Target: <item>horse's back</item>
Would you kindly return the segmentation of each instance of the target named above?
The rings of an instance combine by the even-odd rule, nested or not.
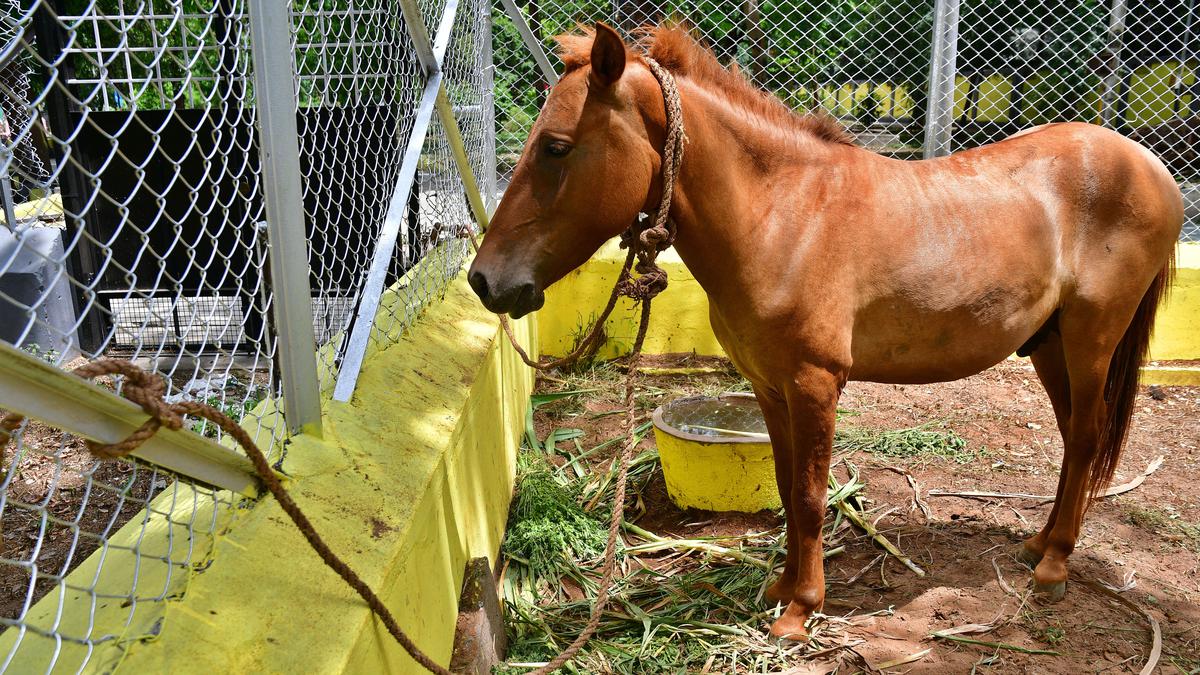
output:
[[[1119,225],[1131,217],[1141,220],[1144,227],[1159,228],[1172,240],[1177,239],[1183,220],[1182,194],[1172,175],[1158,157],[1143,145],[1108,128],[1081,122],[1050,123],[1021,131],[999,142],[980,149],[1000,153],[1012,146],[1018,156],[1030,151],[1038,156],[1051,158],[1053,184],[1058,193],[1098,217],[1097,224]]]
[[[1153,279],[1170,257],[1185,219],[1182,192],[1166,167],[1148,148],[1107,128],[1083,123],[1063,123],[1040,126],[1009,138],[1013,144],[1027,144],[1056,159],[1047,189],[1052,189],[1061,205],[1060,226],[1063,233],[1063,252],[1072,265],[1076,285],[1081,292],[1100,291],[1110,293],[1113,286],[1130,285],[1135,292]]]
[[[1085,122],[1051,123],[1025,130],[996,143],[953,155],[949,165],[990,176],[999,195],[1010,189],[1040,206],[1043,217],[1035,219],[1056,236],[1064,262],[1078,275],[1106,264],[1131,269],[1142,268],[1147,282],[1171,254],[1185,220],[1182,193],[1168,169],[1148,148],[1112,130]]]
[[[955,379],[988,366],[1016,350],[1060,308],[1082,296],[1123,306],[1138,298],[1169,257],[1182,224],[1182,202],[1178,187],[1159,160],[1138,144],[1100,126],[1067,123],[1037,127],[994,144],[907,166],[891,165],[893,183],[888,189],[888,235],[862,265],[853,343],[854,378],[901,382]],[[938,346],[939,358],[930,359],[929,347]]]

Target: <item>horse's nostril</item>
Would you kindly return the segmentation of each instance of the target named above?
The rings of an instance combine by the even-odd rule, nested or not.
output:
[[[469,284],[482,301],[488,299],[488,283],[486,278],[479,270],[472,270],[468,276],[468,280]]]

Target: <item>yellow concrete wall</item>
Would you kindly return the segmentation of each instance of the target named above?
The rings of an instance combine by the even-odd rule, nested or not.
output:
[[[980,82],[978,86],[977,103],[974,111],[975,119],[981,121],[1007,121],[1012,102],[1011,97],[1014,88],[1009,80],[998,74],[993,74]]]
[[[282,467],[290,478],[289,490],[327,541],[383,597],[409,635],[441,663],[448,663],[464,566],[472,556],[496,559],[513,487],[515,459],[533,377],[501,334],[496,318],[483,310],[461,276],[413,329],[388,348],[369,352],[354,399],[348,404],[325,404],[323,439],[302,435],[290,439]],[[88,672],[257,673],[409,673],[417,669],[355,594],[316,556],[273,499],[267,496],[240,511],[221,511],[220,536],[198,542],[202,572],[177,569],[168,602],[137,603],[141,613],[116,639],[99,643],[86,668]],[[192,502],[176,504],[174,520],[152,515],[145,530],[137,517],[112,539],[151,553],[184,543]],[[127,593],[137,560],[129,551],[109,550],[100,579],[93,581],[99,553],[70,575],[69,584]],[[55,640],[27,634],[9,672],[45,672]],[[116,600],[96,609],[104,632],[121,627],[130,610]],[[61,616],[76,623],[88,619],[90,593],[67,596]],[[33,609],[39,625],[48,626],[60,608],[53,593]],[[58,666],[65,671],[76,671],[86,647],[67,643]],[[524,344],[536,344],[535,323],[524,319],[513,326]],[[7,653],[16,631],[0,634],[0,653]],[[146,590],[164,588],[162,579],[138,580]],[[200,503],[200,517],[209,517],[212,504]],[[154,508],[173,511],[160,497]]]
[[[539,346],[544,354],[562,355],[571,351],[590,326],[608,298],[625,256],[614,241],[610,242],[585,265],[569,274],[547,291],[545,307],[537,313]],[[696,352],[703,354],[722,353],[709,324],[707,298],[673,248],[659,255],[658,262],[668,272],[670,281],[667,290],[655,299],[645,346],[646,353]],[[606,324],[607,342],[598,354],[602,360],[629,352],[637,331],[638,311],[628,299],[622,298]]]
[[[615,244],[610,243],[580,269],[575,271],[548,291],[546,305],[538,314],[540,347],[545,354],[562,355],[570,350],[608,296],[624,257]],[[646,343],[647,353],[693,352],[703,355],[723,355],[711,329],[708,318],[708,304],[705,294],[672,249],[659,256],[659,262],[671,277],[668,289],[656,300]],[[1153,359],[1164,360],[1200,359],[1200,242],[1179,245],[1177,278],[1170,297],[1161,308],[1151,349]],[[636,333],[636,312],[627,301],[614,312],[607,325],[609,340],[599,355],[606,358],[627,352]]]
[[[1179,97],[1171,86],[1172,82],[1181,75],[1185,85],[1190,85],[1194,80],[1195,74],[1192,69],[1186,66],[1181,67],[1178,61],[1143,65],[1135,69],[1129,79],[1129,88],[1126,94],[1128,105],[1125,116],[1128,126],[1135,127],[1159,124],[1178,116],[1173,107],[1178,102],[1184,107],[1191,102],[1191,95]],[[1185,87],[1179,91],[1187,91]]]
[[[1200,242],[1180,243],[1177,252],[1176,278],[1169,296],[1159,310],[1151,346],[1151,358],[1157,360],[1200,360]]]
[[[968,105],[971,88],[968,77],[959,74],[955,81],[953,116],[961,121],[971,112],[971,119],[979,121],[1010,121],[1015,117],[1020,124],[1033,125],[1057,120],[1049,104],[1059,96],[1052,89],[1060,86],[1043,71],[1031,74],[1022,84],[1021,110],[1013,110],[1014,77],[993,73],[978,84],[978,106],[969,111]],[[1177,60],[1137,66],[1130,77],[1125,96],[1126,103],[1125,122],[1132,127],[1154,125],[1176,117],[1175,104],[1179,103],[1183,109],[1188,109],[1192,102],[1191,94],[1178,95],[1176,91],[1185,91],[1197,78],[1196,69],[1191,65],[1181,65]],[[819,94],[822,106],[833,114],[841,116],[852,114],[854,107],[868,96],[875,95],[880,102],[876,112],[880,115],[901,119],[912,117],[912,101],[903,85],[896,88],[896,106],[891,104],[892,87],[891,83],[878,83],[872,88],[865,84],[844,84],[839,87],[824,87]],[[1085,93],[1082,109],[1091,111],[1095,115],[1090,121],[1099,123],[1099,86]],[[780,92],[786,102],[796,108],[805,101],[802,89],[790,95]],[[1173,90],[1172,82],[1181,77],[1185,87]]]

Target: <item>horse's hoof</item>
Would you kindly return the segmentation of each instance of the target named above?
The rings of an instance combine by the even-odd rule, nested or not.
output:
[[[791,648],[805,645],[808,641],[808,636],[790,637],[776,637],[772,634],[772,640],[775,645],[776,646],[782,649],[791,649]]]
[[[781,643],[801,644],[808,641],[809,635],[805,625],[808,618],[808,613],[801,610],[794,603],[789,605],[783,614],[773,622],[770,628],[770,636]]]
[[[781,646],[786,647],[805,644],[809,638],[808,632],[802,621],[797,626],[785,621],[783,616],[772,624],[769,632],[771,637]]]
[[[1066,590],[1066,581],[1059,581],[1042,584],[1036,581],[1036,578],[1034,581],[1034,592],[1039,598],[1052,603],[1059,602],[1064,598]]]
[[[1018,562],[1024,565],[1030,569],[1035,569],[1042,559],[1044,554],[1029,548],[1027,542],[1024,542],[1018,546],[1014,555]]]

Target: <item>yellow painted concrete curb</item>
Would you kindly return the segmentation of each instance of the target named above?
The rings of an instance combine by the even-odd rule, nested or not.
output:
[[[475,556],[496,560],[513,487],[516,454],[533,379],[499,330],[496,317],[484,311],[460,275],[418,323],[389,348],[373,351],[363,370],[352,402],[325,405],[323,440],[302,434],[289,440],[283,465],[292,494],[327,541],[381,596],[415,642],[441,663],[449,663],[464,565]],[[121,635],[91,634],[92,644],[59,643],[29,630],[9,667],[10,672],[46,672],[53,653],[60,652],[56,670],[75,671],[91,652],[84,672],[261,673],[407,673],[419,671],[362,602],[317,556],[271,497],[216,511],[218,536],[188,542],[188,522],[215,517],[211,502],[167,491],[154,502],[145,522],[136,517],[68,578],[66,593],[51,592],[30,614],[29,625],[53,630],[57,616],[75,624],[79,635],[87,635],[92,602],[99,598],[97,631],[125,626]],[[212,565],[172,570],[168,565],[141,564],[134,553],[180,557],[188,545],[211,551],[192,558]],[[534,323],[524,319],[513,324],[524,345],[537,345]],[[19,631],[0,634],[0,653],[8,653]],[[122,603],[135,579],[141,603]],[[167,602],[150,600],[165,594]]]
[[[1143,385],[1182,386],[1200,386],[1200,366],[1181,367],[1147,366],[1140,371],[1140,381]]]

